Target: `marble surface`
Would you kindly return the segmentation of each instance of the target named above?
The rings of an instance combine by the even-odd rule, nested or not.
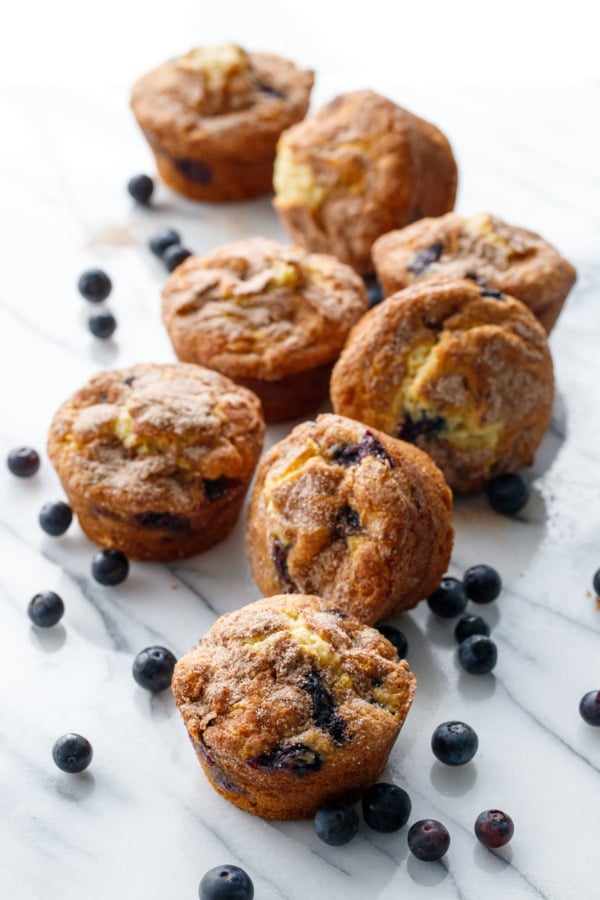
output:
[[[62,539],[44,537],[36,521],[41,503],[62,494],[47,457],[33,480],[1,475],[0,666],[2,671],[0,717],[0,895],[7,900],[196,897],[198,882],[208,867],[230,861],[245,867],[254,881],[257,900],[416,898],[591,900],[598,896],[596,873],[600,731],[585,725],[577,712],[581,694],[599,686],[600,616],[590,582],[600,563],[600,421],[597,414],[599,377],[600,207],[600,91],[595,85],[566,89],[437,88],[372,84],[443,127],[453,141],[461,171],[459,211],[489,210],[546,235],[576,264],[580,277],[550,342],[556,365],[557,397],[552,425],[530,473],[532,500],[515,520],[496,516],[479,495],[456,501],[452,575],[482,561],[498,567],[505,584],[500,599],[484,611],[499,647],[499,662],[493,675],[470,677],[457,667],[452,624],[432,617],[426,605],[395,620],[409,638],[409,660],[419,681],[415,704],[391,756],[387,776],[406,788],[414,801],[412,818],[439,817],[451,831],[451,847],[443,862],[424,864],[409,856],[405,831],[382,836],[364,827],[351,845],[334,849],[319,842],[310,822],[270,823],[236,810],[210,789],[197,764],[169,692],[153,697],[135,686],[130,673],[133,655],[148,644],[160,643],[183,655],[221,613],[257,598],[243,549],[243,519],[229,539],[205,555],[169,565],[133,564],[129,579],[120,588],[102,588],[89,576],[93,548],[75,524]],[[267,200],[221,208],[190,204],[160,186],[151,210],[135,209],[123,189],[130,174],[153,166],[128,112],[126,87],[100,93],[36,86],[1,90],[0,117],[11,137],[0,146],[2,276],[0,294],[3,383],[0,434],[2,452],[24,443],[43,449],[47,427],[56,406],[98,368],[174,358],[159,319],[159,289],[166,275],[146,246],[148,237],[169,224],[182,230],[187,244],[199,253],[227,240],[256,233],[283,236]],[[74,287],[80,270],[102,265],[115,281],[110,304],[120,323],[113,341],[96,342],[85,329],[86,306]],[[454,718],[469,722],[479,734],[480,750],[471,764],[453,771],[433,760],[429,737],[439,722]],[[92,767],[79,777],[61,774],[49,756],[54,739],[68,730],[85,734],[95,747]],[[511,846],[493,854],[478,845],[471,830],[478,812],[496,806],[510,812],[517,828]],[[41,588],[63,595],[67,612],[58,627],[44,631],[31,627],[25,611],[29,598]],[[343,84],[321,78],[316,100],[324,100]],[[289,430],[282,426],[269,429],[269,444]]]

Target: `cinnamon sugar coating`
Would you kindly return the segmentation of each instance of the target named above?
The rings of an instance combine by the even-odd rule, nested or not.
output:
[[[247,550],[254,579],[265,595],[283,591],[318,594],[370,625],[395,612],[411,608],[436,588],[447,568],[452,548],[451,494],[441,474],[428,456],[414,447],[347,418],[328,414],[319,416],[316,422],[299,425],[288,437],[271,448],[261,459],[250,502],[247,531]]]
[[[315,596],[285,595],[261,600],[221,617],[191,652],[178,661],[171,686],[195,750],[209,782],[221,794],[241,809],[272,819],[296,819],[313,816],[326,801],[351,794],[358,795],[378,778],[410,707],[416,682],[405,660],[399,660],[395,649],[382,635]]]
[[[395,294],[369,312],[353,330],[331,377],[331,398],[335,411],[414,443],[430,454],[443,472],[450,487],[457,492],[479,491],[490,478],[506,472],[515,472],[530,464],[550,421],[554,391],[553,368],[545,332],[530,310],[517,300],[496,290],[489,291],[472,281],[440,278],[416,284]]]

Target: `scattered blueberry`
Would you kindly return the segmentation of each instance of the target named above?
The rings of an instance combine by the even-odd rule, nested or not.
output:
[[[596,572],[593,578],[593,587],[596,595],[600,596],[600,569],[596,571]]]
[[[450,842],[450,836],[445,826],[436,820],[426,819],[415,822],[411,827],[407,836],[409,850],[419,859],[425,861],[432,861],[439,860],[447,852]]]
[[[253,900],[254,894],[254,889],[252,881],[246,872],[238,866],[228,864],[216,867],[208,871],[201,880],[199,888],[199,900]]]
[[[78,281],[78,288],[83,297],[90,302],[102,302],[110,295],[112,288],[112,284],[110,279],[104,271],[99,269],[93,269],[83,272]]]
[[[504,474],[492,479],[486,486],[486,491],[489,503],[496,512],[507,515],[513,515],[520,511],[527,503],[530,493],[530,488],[520,474]]]
[[[461,614],[467,605],[468,599],[465,589],[462,583],[453,577],[445,576],[441,581],[437,590],[427,598],[427,602],[431,610],[437,615],[444,618],[453,618]]]
[[[461,618],[456,625],[454,633],[456,639],[459,644],[472,635],[482,635],[489,636],[490,632],[490,627],[482,617],[474,615],[466,615]]]
[[[481,564],[471,567],[464,573],[463,582],[467,595],[474,602],[483,604],[491,602],[497,598],[501,592],[502,584],[501,579],[497,571],[490,566]]]
[[[154,182],[147,174],[138,174],[130,178],[127,185],[127,189],[131,197],[140,205],[147,205],[151,199],[154,189]]]
[[[162,691],[170,687],[174,669],[177,660],[171,651],[161,646],[151,646],[139,652],[133,661],[132,670],[133,677],[139,686],[154,693]]]
[[[52,591],[44,591],[35,595],[30,601],[28,605],[28,614],[30,619],[36,626],[44,628],[56,625],[60,620],[64,613],[64,604],[62,599],[59,595]]]
[[[580,714],[586,723],[593,726],[600,726],[600,691],[594,690],[585,694],[580,701],[579,710]]]
[[[370,828],[382,833],[389,833],[397,831],[405,825],[410,815],[412,804],[408,793],[397,785],[382,782],[372,786],[367,790],[362,799],[362,808],[365,821]]]
[[[431,741],[431,747],[434,754],[439,761],[449,766],[460,766],[469,762],[474,756],[478,748],[478,738],[476,733],[468,724],[457,721],[450,721],[440,724],[434,731]]]
[[[62,771],[69,773],[80,773],[88,767],[92,759],[93,751],[91,744],[86,738],[78,734],[70,733],[60,737],[55,743],[52,750],[52,756],[55,763]]]
[[[111,337],[116,329],[117,323],[113,314],[104,310],[93,313],[88,320],[88,326],[91,333],[96,337],[100,339],[107,339]]]
[[[340,846],[348,843],[355,837],[359,829],[359,817],[357,812],[352,806],[340,805],[322,807],[316,814],[314,820],[315,831],[322,841],[333,846]]]
[[[127,577],[129,570],[129,563],[126,556],[120,551],[116,549],[103,549],[94,556],[92,562],[92,575],[98,583],[108,586],[114,586],[123,582]]]
[[[377,625],[376,627],[379,632],[394,646],[397,651],[398,655],[401,659],[405,658],[408,650],[408,641],[404,634],[398,629],[393,626],[383,625]]]
[[[514,833],[514,824],[510,816],[499,810],[492,809],[484,811],[477,817],[474,828],[475,834],[479,841],[488,848],[493,849],[499,848],[505,846],[511,839]]]
[[[459,661],[463,669],[469,673],[477,675],[486,674],[492,671],[496,664],[497,660],[497,649],[496,645],[489,637],[477,634],[466,638],[460,645],[458,649]]]
[[[149,242],[149,246],[153,254],[160,258],[162,258],[166,250],[170,247],[181,242],[181,237],[179,233],[171,228],[166,231],[152,237]]]
[[[7,457],[7,464],[8,468],[12,474],[18,477],[25,478],[35,475],[39,469],[40,463],[40,459],[39,455],[35,449],[28,447],[20,447],[10,451]]]
[[[166,249],[162,257],[168,271],[173,272],[186,259],[192,255],[188,249],[178,244],[174,244]]]
[[[44,532],[52,536],[59,536],[65,533],[71,524],[73,517],[72,511],[69,505],[62,501],[49,501],[42,506],[39,515],[39,523]]]

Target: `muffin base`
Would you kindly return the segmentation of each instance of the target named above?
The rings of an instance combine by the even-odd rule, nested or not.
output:
[[[229,376],[238,384],[248,388],[258,395],[262,403],[263,413],[266,423],[273,424],[299,418],[304,418],[315,410],[327,397],[330,378],[333,365],[333,361],[323,365],[288,375],[277,380],[269,381],[264,379]]]

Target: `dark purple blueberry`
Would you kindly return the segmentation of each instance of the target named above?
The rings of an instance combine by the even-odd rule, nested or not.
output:
[[[443,252],[443,242],[436,242],[417,254],[411,263],[407,266],[407,270],[418,276],[424,273],[429,266],[440,259]]]
[[[295,775],[302,776],[318,771],[322,765],[321,755],[315,750],[302,743],[297,743],[283,747],[276,747],[270,751],[264,753],[255,758],[248,760],[248,764],[253,768],[290,772]]]
[[[358,512],[348,505],[344,505],[338,509],[335,520],[333,531],[334,539],[344,539],[350,536],[358,534],[361,530],[360,518]]]
[[[317,726],[328,733],[336,743],[342,743],[346,727],[345,722],[336,710],[334,699],[326,686],[322,677],[317,672],[312,672],[305,677],[301,683],[301,688],[308,693],[312,701],[312,717]]]
[[[42,506],[39,515],[39,523],[44,532],[51,536],[59,536],[65,533],[71,524],[73,517],[72,511],[69,505],[62,501],[49,501]]]
[[[384,298],[382,287],[378,279],[374,276],[367,276],[364,280],[366,290],[369,302],[369,307],[375,306],[382,302]]]
[[[52,756],[55,763],[62,771],[72,774],[84,771],[92,761],[93,751],[91,744],[86,738],[78,734],[70,733],[61,736],[55,743],[52,750]]]
[[[504,846],[509,843],[513,836],[514,832],[514,825],[510,816],[499,810],[492,809],[481,812],[475,822],[474,831],[477,838],[485,847],[492,849],[496,849]]]
[[[395,463],[381,443],[371,432],[367,430],[357,443],[352,445],[341,445],[334,449],[332,456],[333,460],[340,465],[345,466],[355,465],[368,456],[373,456],[387,463],[392,469],[395,465]]]
[[[298,593],[298,588],[290,576],[288,570],[288,565],[287,561],[289,552],[289,548],[285,546],[276,540],[273,544],[271,555],[277,574],[282,585],[287,593]]]
[[[530,493],[530,488],[520,474],[504,474],[494,478],[487,483],[486,492],[489,503],[496,512],[506,515],[513,515],[519,512],[527,503]]]
[[[174,244],[166,249],[162,257],[168,271],[172,272],[191,255],[191,251],[179,244]]]
[[[488,283],[486,277],[480,276],[473,272],[467,272],[464,277],[475,282],[482,288],[486,288]]]
[[[95,580],[101,584],[107,586],[115,586],[123,582],[127,577],[129,570],[129,563],[127,558],[121,551],[111,548],[101,550],[93,557],[91,571]]]
[[[150,646],[139,652],[132,663],[132,672],[134,679],[139,686],[154,693],[162,691],[170,687],[174,670],[177,660],[171,651],[161,646]]]
[[[106,273],[100,269],[91,269],[82,273],[78,281],[78,290],[84,298],[90,302],[98,303],[107,299],[111,292],[112,288],[112,282]]]
[[[171,160],[176,169],[189,180],[194,181],[200,184],[210,184],[212,180],[212,172],[209,166],[205,163],[197,159],[177,158]]]
[[[397,785],[386,783],[377,783],[367,790],[362,799],[362,808],[365,821],[370,828],[382,833],[389,833],[397,831],[405,825],[410,815],[412,804],[408,793]]]
[[[449,766],[460,766],[469,762],[474,756],[478,748],[478,738],[476,733],[468,724],[457,721],[450,721],[440,724],[434,731],[431,741],[431,747],[434,754],[439,761]]]
[[[10,451],[7,457],[7,464],[8,468],[13,475],[23,478],[27,478],[36,474],[40,466],[40,457],[36,450],[30,447],[19,447]]]
[[[263,82],[258,81],[258,86],[261,92],[274,99],[285,99],[286,95],[281,91]]]
[[[600,724],[600,691],[594,690],[585,694],[582,698],[579,705],[579,711],[581,716],[587,724],[598,727]]]
[[[594,574],[593,581],[593,587],[595,592],[597,596],[600,596],[600,569]]]
[[[461,618],[456,625],[454,633],[456,639],[459,644],[472,635],[482,635],[489,636],[490,632],[490,627],[482,617],[474,615],[466,615]]]
[[[468,597],[474,602],[481,604],[485,604],[491,602],[497,598],[501,592],[502,586],[501,578],[497,571],[490,566],[481,564],[469,568],[465,573],[463,579],[463,583]]]
[[[112,313],[107,310],[103,310],[92,313],[88,319],[88,326],[91,333],[96,337],[103,340],[109,339],[115,332],[117,325],[116,319]]]
[[[495,289],[483,288],[480,292],[481,296],[485,298],[485,297],[498,300],[503,300],[505,296],[504,293]]]
[[[152,237],[149,242],[149,247],[153,254],[160,258],[162,258],[166,250],[172,246],[181,243],[181,237],[179,233],[173,229],[169,229],[161,233]]]
[[[191,525],[186,517],[170,513],[149,511],[149,512],[137,514],[135,517],[136,522],[141,526],[145,528],[155,528],[176,533],[187,531]]]
[[[244,870],[234,865],[228,864],[213,868],[204,875],[199,886],[199,900],[253,900],[254,894],[253,882]]]
[[[128,182],[127,187],[128,192],[133,199],[140,205],[148,205],[154,191],[154,182],[147,174],[139,174],[131,177]]]
[[[385,625],[376,625],[377,630],[394,646],[400,658],[405,658],[408,650],[408,641],[404,634],[398,629],[393,626]]]
[[[36,626],[44,628],[51,627],[57,624],[64,614],[64,604],[62,599],[59,595],[52,591],[44,591],[35,595],[30,601],[28,605],[28,615],[30,619]]]
[[[229,478],[224,475],[215,479],[203,479],[203,486],[204,492],[208,502],[213,502],[221,498],[230,490],[239,484],[238,480]]]
[[[492,671],[497,662],[497,648],[495,643],[487,636],[477,634],[466,638],[460,645],[458,649],[459,662],[464,670],[471,674],[477,675],[486,674]]]
[[[398,438],[410,443],[415,443],[419,436],[434,436],[445,427],[446,423],[445,419],[440,416],[428,418],[424,413],[419,421],[415,421],[406,413],[398,431]]]
[[[425,861],[433,861],[441,859],[448,850],[450,842],[450,836],[444,825],[436,820],[426,819],[415,822],[411,827],[407,836],[408,845],[411,852],[419,859]]]
[[[427,602],[431,610],[437,615],[444,618],[453,618],[460,615],[464,610],[468,602],[468,598],[466,592],[462,583],[453,577],[445,576],[441,581],[437,590],[427,598]]]
[[[317,811],[314,820],[314,825],[316,833],[321,840],[331,846],[341,846],[350,842],[358,833],[360,821],[357,811],[351,806],[340,804],[323,807]]]

